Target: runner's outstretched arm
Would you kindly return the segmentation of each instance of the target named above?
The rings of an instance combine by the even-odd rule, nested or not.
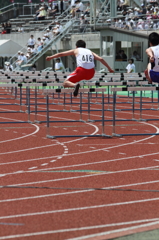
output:
[[[68,51],[67,51],[55,54],[51,56],[46,57],[46,60],[49,61],[54,58],[57,58],[65,56],[75,55],[74,51],[76,50],[70,50]]]
[[[114,73],[114,71],[103,58],[99,56],[93,52],[91,53],[94,55],[94,59],[99,61],[105,66],[108,68],[109,72]]]
[[[147,48],[146,51],[146,53],[150,59],[150,62],[154,62],[154,54],[151,48]]]

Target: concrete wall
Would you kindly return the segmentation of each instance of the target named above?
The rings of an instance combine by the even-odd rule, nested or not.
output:
[[[95,34],[84,34],[72,35],[70,39],[64,39],[57,44],[58,51],[60,52],[69,50],[75,47],[77,40],[82,39],[86,41],[87,47],[98,54],[100,54],[100,35],[99,33]],[[29,33],[16,33],[6,34],[0,35],[0,40],[3,39],[11,39],[16,42],[20,45],[27,50],[27,42],[30,37],[30,35],[34,35],[35,40],[36,39],[40,37],[42,38],[44,33],[37,31],[33,31]],[[54,60],[50,61],[51,62],[46,62],[45,59],[47,55],[52,55],[56,53],[56,49],[54,45],[53,44],[52,49],[51,49],[46,52],[37,62],[37,69],[40,70],[44,69],[48,67],[53,67],[54,65]],[[66,68],[70,68],[71,72],[75,69],[76,65],[75,58],[72,56],[70,56],[66,58],[62,58],[63,63],[65,67]],[[99,64],[97,63],[95,68],[99,69]]]
[[[122,42],[120,41],[131,42],[142,42],[142,52],[143,50],[142,57],[142,61],[135,61],[134,63],[136,66],[136,72],[143,72],[147,66],[148,58],[145,52],[145,51],[148,46],[148,36],[146,31],[145,34],[135,33],[113,29],[108,28],[106,29],[101,29],[101,39],[100,54],[102,54],[102,37],[108,36],[112,36],[113,38],[113,56],[102,56],[108,63],[113,69],[120,69],[120,71],[126,71],[126,69],[125,69],[128,64],[128,62],[120,61],[116,61],[115,57],[117,52],[116,46],[116,42]],[[130,58],[130,56],[127,57]]]

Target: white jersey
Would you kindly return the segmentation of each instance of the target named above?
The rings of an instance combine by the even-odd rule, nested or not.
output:
[[[153,71],[159,72],[159,45],[151,47],[150,47],[154,54],[154,58],[155,60],[154,59],[155,66],[153,67]]]
[[[85,69],[91,69],[95,67],[94,62],[94,57],[92,53],[89,49],[83,48],[78,48],[78,55],[76,56],[77,66],[77,67],[81,67]]]
[[[126,68],[128,73],[135,73],[136,72],[135,65],[133,64],[128,64]]]

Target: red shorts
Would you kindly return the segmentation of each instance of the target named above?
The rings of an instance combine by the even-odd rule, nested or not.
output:
[[[76,83],[82,80],[89,80],[94,77],[95,72],[94,68],[90,69],[85,69],[81,67],[77,67],[75,71],[68,76],[67,79],[68,80],[73,83]]]

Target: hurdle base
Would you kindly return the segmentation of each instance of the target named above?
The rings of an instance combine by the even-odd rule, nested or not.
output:
[[[40,124],[41,124],[41,121],[36,120],[35,119],[33,123]]]
[[[27,122],[31,124],[35,123],[29,120]]]
[[[81,122],[85,123],[87,122],[81,119],[78,121]]]
[[[61,138],[70,138],[68,137],[73,138],[88,137],[104,137],[111,138],[112,136],[104,134],[101,134],[97,135],[60,135],[54,136],[50,135],[46,135],[46,137],[50,139]]]
[[[88,119],[87,122],[95,122],[95,120]]]
[[[141,122],[139,121],[147,122],[147,120],[145,119],[141,119],[141,118],[137,121]]]
[[[122,135],[120,134],[112,133],[112,137],[122,137]]]
[[[77,112],[77,110],[72,110],[71,108],[70,112]]]
[[[46,138],[53,139],[57,138],[55,136],[47,135],[46,134]]]
[[[102,132],[102,137],[112,138],[112,136],[111,135],[107,135],[103,133]]]

